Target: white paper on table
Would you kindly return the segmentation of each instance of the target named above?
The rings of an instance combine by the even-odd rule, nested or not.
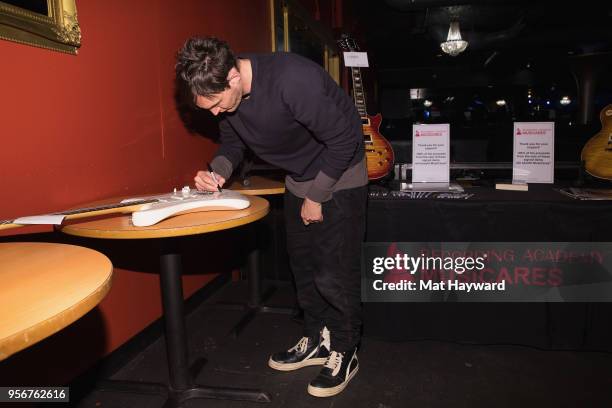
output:
[[[412,183],[449,183],[450,179],[450,128],[449,124],[413,124],[412,171]]]
[[[514,122],[513,172],[513,180],[518,182],[527,183],[554,183],[554,122]]]
[[[14,224],[28,224],[26,225],[33,224],[31,225],[38,224],[42,224],[61,225],[66,215],[46,214],[45,215],[27,216],[18,218],[13,221]]]

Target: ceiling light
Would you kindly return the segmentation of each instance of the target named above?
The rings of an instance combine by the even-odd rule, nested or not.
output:
[[[563,96],[561,100],[560,99],[560,104],[565,106],[570,104],[571,103],[571,99],[567,96]]]
[[[450,25],[446,41],[440,44],[442,51],[452,56],[455,56],[464,51],[468,47],[468,42],[462,39],[459,26],[459,22],[453,20]]]
[[[496,105],[502,107],[500,106],[504,106],[506,105],[506,101],[503,99],[501,99],[496,101]]]
[[[432,101],[428,100],[425,100],[423,103],[424,106],[427,107],[431,107],[432,105]]]

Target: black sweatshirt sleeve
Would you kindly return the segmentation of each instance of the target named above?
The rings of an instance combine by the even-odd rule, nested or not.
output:
[[[211,162],[211,166],[214,172],[222,176],[227,180],[231,175],[234,169],[238,167],[243,158],[246,147],[241,139],[226,119],[219,120],[220,140],[221,144],[215,155],[214,159]]]

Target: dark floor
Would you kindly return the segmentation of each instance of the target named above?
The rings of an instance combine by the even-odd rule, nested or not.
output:
[[[246,299],[244,285],[233,283],[226,287],[207,303],[197,308],[187,319],[190,360],[208,359],[195,380],[200,384],[264,389],[270,393],[273,401],[267,407],[325,407],[346,408],[369,407],[377,408],[408,407],[612,407],[612,353],[543,351],[520,346],[482,346],[430,341],[392,342],[364,338],[359,355],[360,371],[343,393],[333,398],[319,399],[306,394],[307,383],[318,373],[318,367],[309,367],[293,372],[277,372],[266,366],[269,354],[292,346],[301,335],[300,326],[285,315],[259,314],[236,340],[227,335],[242,313],[209,306],[211,302],[228,299]],[[164,340],[159,339],[116,374],[115,378],[142,381],[167,381]],[[131,395],[98,391],[90,393],[78,404],[79,408],[163,407],[164,400],[160,397]],[[267,406],[248,402],[209,400],[190,400],[184,407],[248,407]],[[280,290],[269,303],[293,305],[289,290]]]

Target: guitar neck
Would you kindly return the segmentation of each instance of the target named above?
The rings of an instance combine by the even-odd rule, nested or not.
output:
[[[133,210],[132,207],[137,208],[145,204],[152,203],[159,201],[158,199],[143,199],[141,200],[128,201],[123,203],[114,203],[105,205],[75,209],[57,213],[57,215],[65,215],[67,219],[72,219],[79,218],[82,216],[88,216],[121,212],[128,212]]]
[[[69,210],[52,214],[53,215],[64,215],[66,220],[110,214],[124,212],[131,212],[140,210],[142,206],[150,203],[154,203],[160,201],[157,199],[143,199],[141,200],[136,200],[123,203],[115,203],[91,207],[82,208]],[[11,220],[0,220],[0,230],[20,227],[31,224],[23,224],[15,223],[15,219]]]
[[[351,70],[353,86],[353,96],[355,104],[359,114],[363,118],[367,118],[366,102],[366,98],[365,91],[363,86],[361,70],[357,67],[352,67]]]

